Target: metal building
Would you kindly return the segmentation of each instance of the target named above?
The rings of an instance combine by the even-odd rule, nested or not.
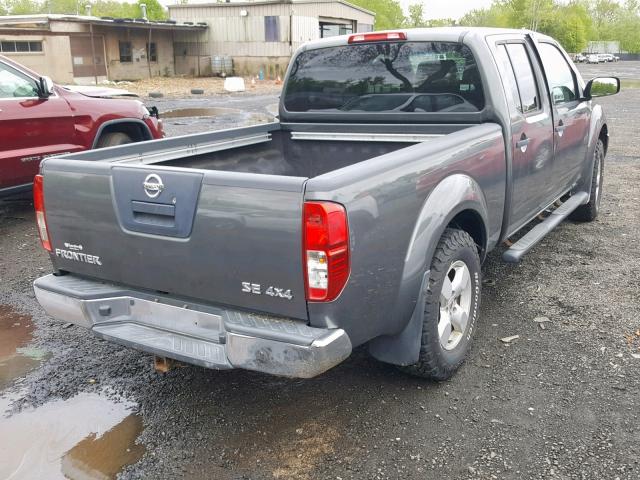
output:
[[[209,25],[208,36],[211,55],[228,55],[232,57],[236,74],[256,74],[260,69],[272,78],[283,73],[294,50],[304,42],[318,38],[372,30],[375,16],[373,12],[341,0],[265,0],[222,3],[199,3],[199,0],[191,0],[188,4],[173,5],[169,7],[170,17],[180,22],[205,22]]]
[[[210,61],[208,54],[207,25],[179,24],[174,21],[152,22],[142,19],[113,19],[79,15],[41,14],[41,15],[0,16],[0,53],[58,82],[83,84],[100,82],[106,80],[135,80],[157,76],[168,76],[176,74],[196,75],[210,73]]]

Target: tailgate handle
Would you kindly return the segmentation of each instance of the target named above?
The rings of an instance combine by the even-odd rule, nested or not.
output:
[[[171,217],[175,217],[175,205],[146,202],[138,201],[131,201],[133,213],[142,213],[146,214],[164,216]]]
[[[136,201],[131,201],[132,212],[134,222],[139,224],[152,225],[159,227],[175,227],[175,205]]]

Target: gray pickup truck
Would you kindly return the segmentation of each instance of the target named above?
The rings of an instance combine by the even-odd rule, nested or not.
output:
[[[470,28],[442,28],[356,34],[309,42],[292,57],[281,96],[278,122],[115,147],[46,159],[35,182],[34,201],[42,244],[50,253],[54,272],[35,281],[36,298],[52,317],[89,328],[98,337],[152,353],[163,367],[172,359],[216,369],[240,368],[293,377],[314,377],[348,358],[353,348],[365,344],[373,356],[413,374],[439,380],[449,378],[464,360],[477,322],[481,292],[481,264],[488,252],[517,234],[518,239],[502,255],[506,261],[515,262],[566,217],[589,222],[598,215],[609,134],[603,111],[591,98],[619,92],[618,78],[597,78],[585,84],[568,56],[553,39],[533,32]]]

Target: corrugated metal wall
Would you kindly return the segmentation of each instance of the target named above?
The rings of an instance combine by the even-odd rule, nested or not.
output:
[[[365,25],[373,24],[373,16],[338,2],[274,3],[239,4],[193,4],[170,7],[170,17],[178,21],[206,21],[209,25],[209,39],[212,55],[228,55],[242,57],[283,57],[290,56],[293,50],[302,43],[319,37],[319,17],[324,20],[337,19],[356,22]],[[265,42],[265,16],[278,16],[279,30],[279,42]],[[291,22],[292,40],[293,45],[289,45],[290,22]],[[242,10],[246,12],[246,16],[241,15]]]

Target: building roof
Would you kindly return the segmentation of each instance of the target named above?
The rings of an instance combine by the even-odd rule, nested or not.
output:
[[[258,5],[279,4],[300,4],[323,3],[339,3],[351,8],[355,9],[375,17],[375,12],[366,9],[343,0],[258,0],[256,1],[248,1],[214,2],[201,2],[169,5],[169,9],[178,8],[203,7],[211,6],[212,7],[236,7],[240,6],[245,7],[249,7]]]
[[[15,29],[32,28],[39,28],[52,22],[68,22],[88,24],[118,27],[173,30],[204,30],[208,28],[206,22],[194,24],[190,22],[178,23],[174,20],[158,21],[151,21],[139,18],[137,19],[123,19],[108,17],[100,17],[81,15],[53,14],[33,14],[31,15],[22,15],[0,16],[0,28],[11,28]]]

